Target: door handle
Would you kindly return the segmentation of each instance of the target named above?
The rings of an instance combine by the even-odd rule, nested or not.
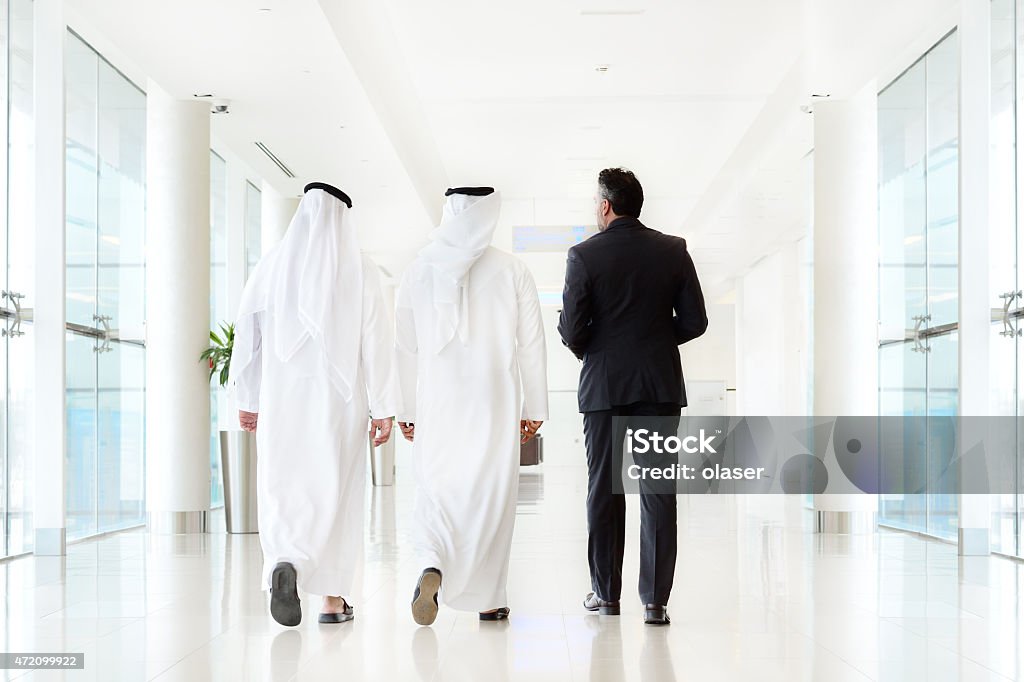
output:
[[[24,318],[22,310],[21,301],[24,297],[23,294],[11,291],[3,290],[2,297],[10,301],[14,309],[13,321],[9,328],[5,327],[2,331],[2,335],[8,337],[19,337],[25,335],[21,328],[21,324]]]
[[[102,354],[113,350],[110,343],[111,339],[111,330],[109,324],[113,317],[106,315],[97,315],[93,314],[93,320],[99,323],[99,335],[98,344],[93,348],[94,352]]]
[[[1014,322],[1011,316],[1011,307],[1014,301],[1022,297],[1022,290],[1005,292],[998,297],[1003,300],[1002,313],[1002,318],[1003,330],[999,332],[1001,337],[1017,337],[1022,335],[1022,330]]]
[[[926,344],[923,332],[924,323],[931,320],[931,314],[916,315],[912,319],[915,323],[912,334],[913,346],[911,350],[915,352],[925,353],[930,352],[931,348]]]

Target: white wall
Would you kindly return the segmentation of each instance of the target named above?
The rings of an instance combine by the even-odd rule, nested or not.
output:
[[[686,380],[703,381],[725,381],[728,388],[732,389],[736,388],[736,350],[735,339],[736,329],[735,308],[734,304],[707,304],[709,324],[705,334],[681,347],[681,356]]]
[[[718,393],[720,387],[715,387],[711,382],[723,385],[726,392],[721,403],[717,402],[712,405],[701,405],[702,414],[709,409],[716,415],[724,414],[731,415],[736,413],[736,322],[735,305],[731,303],[712,304],[707,302],[708,328],[704,335],[681,347],[681,356],[689,403],[694,407],[710,388]],[[697,387],[696,382],[707,386]]]
[[[802,240],[784,246],[760,261],[737,282],[736,326],[737,344],[737,414],[771,416],[807,414],[809,391],[809,312],[808,289],[804,284],[806,261],[804,255],[806,242]]]

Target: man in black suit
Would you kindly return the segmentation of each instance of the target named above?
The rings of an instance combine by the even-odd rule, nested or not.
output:
[[[587,508],[589,532],[588,552],[593,591],[585,598],[585,609],[618,616],[625,531],[625,497],[613,493],[613,442],[624,434],[612,432],[614,416],[649,416],[678,417],[686,401],[678,346],[705,333],[708,322],[701,288],[684,240],[643,226],[639,219],[643,201],[643,189],[632,171],[617,168],[600,171],[595,201],[600,232],[569,250],[562,310],[558,328],[564,344],[583,362],[578,393],[579,409],[583,413],[589,477]],[[639,591],[645,607],[645,623],[668,624],[667,604],[673,581],[677,543],[676,498],[671,485],[666,493],[641,495],[641,553]]]

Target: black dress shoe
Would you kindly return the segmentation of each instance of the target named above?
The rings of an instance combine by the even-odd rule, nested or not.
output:
[[[653,604],[646,604],[644,608],[644,620],[645,624],[654,625],[667,625],[671,622],[665,605]]]
[[[601,615],[620,615],[620,606],[619,601],[607,601],[600,599],[594,592],[590,592],[586,597],[583,603],[585,609],[592,612],[596,611]]]
[[[271,581],[271,597],[270,608],[273,618],[281,625],[291,627],[297,626],[301,621],[301,609],[300,602],[297,592],[297,576],[295,568],[291,563],[281,562],[276,565],[272,572]]]
[[[442,576],[441,571],[435,568],[427,568],[422,573],[418,581],[411,606],[414,621],[420,626],[430,626],[435,620],[439,609],[438,602],[438,594],[441,586]]]

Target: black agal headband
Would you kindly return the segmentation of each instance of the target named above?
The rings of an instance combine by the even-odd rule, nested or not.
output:
[[[445,196],[450,196],[456,194],[471,196],[486,196],[494,193],[494,187],[459,187],[457,188],[450,188],[446,191]]]
[[[346,204],[348,208],[352,208],[352,200],[345,192],[329,184],[321,182],[311,182],[304,187],[304,194],[309,192],[310,190],[319,189],[324,191]]]

